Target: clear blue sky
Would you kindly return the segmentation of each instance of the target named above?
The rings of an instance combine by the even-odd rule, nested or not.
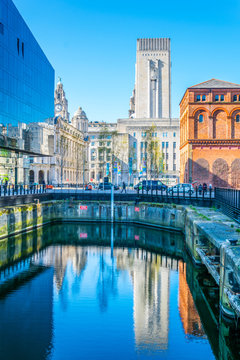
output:
[[[71,116],[79,105],[86,111],[89,120],[98,121],[116,121],[117,118],[126,117],[128,113],[129,99],[134,86],[136,47],[136,38],[159,37],[170,37],[172,52],[172,116],[179,117],[179,103],[187,87],[212,78],[217,78],[228,81],[240,83],[240,0],[202,0],[198,1],[178,0],[165,1],[159,0],[144,1],[138,0],[43,0],[39,1],[29,0],[14,0],[14,2],[46,54],[56,71],[56,76],[62,77],[69,104]]]

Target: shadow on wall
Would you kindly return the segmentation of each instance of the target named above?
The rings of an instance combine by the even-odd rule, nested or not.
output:
[[[188,161],[185,165],[184,176],[184,182],[194,182],[210,184],[214,187],[231,188],[240,188],[240,159],[236,159],[232,162],[230,166],[224,158],[219,158],[215,160],[212,164],[212,171],[210,171],[210,163],[205,159],[201,158],[194,162],[189,158]]]

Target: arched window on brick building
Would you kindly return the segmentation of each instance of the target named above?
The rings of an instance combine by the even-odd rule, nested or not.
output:
[[[208,114],[204,110],[200,110],[195,114],[194,129],[194,138],[197,139],[207,139],[209,130],[208,129],[208,122],[209,124],[208,118]]]
[[[236,188],[240,188],[240,159],[236,159],[232,162],[231,167],[231,183],[232,187]]]
[[[226,139],[227,131],[227,116],[226,112],[222,110],[219,110],[215,112],[213,116],[213,138],[216,139]]]
[[[209,164],[207,160],[203,158],[201,158],[199,159],[193,163],[193,181],[197,181],[200,183],[208,183],[210,182],[209,175]]]
[[[229,167],[227,163],[224,159],[220,158],[219,158],[215,160],[212,167],[213,178],[212,185],[216,187],[229,187],[228,179],[229,177]]]

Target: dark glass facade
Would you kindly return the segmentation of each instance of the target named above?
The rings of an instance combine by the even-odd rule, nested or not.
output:
[[[0,0],[0,123],[6,125],[11,123],[14,127],[20,122],[28,123],[41,121],[54,115],[54,70],[34,37],[15,6],[11,0]]]

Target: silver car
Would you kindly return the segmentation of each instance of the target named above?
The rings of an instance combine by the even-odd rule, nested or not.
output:
[[[187,184],[181,183],[176,185],[172,187],[170,187],[168,189],[168,191],[171,195],[172,191],[174,193],[184,194],[182,193],[189,194],[193,194],[194,192],[194,188],[192,184]]]

